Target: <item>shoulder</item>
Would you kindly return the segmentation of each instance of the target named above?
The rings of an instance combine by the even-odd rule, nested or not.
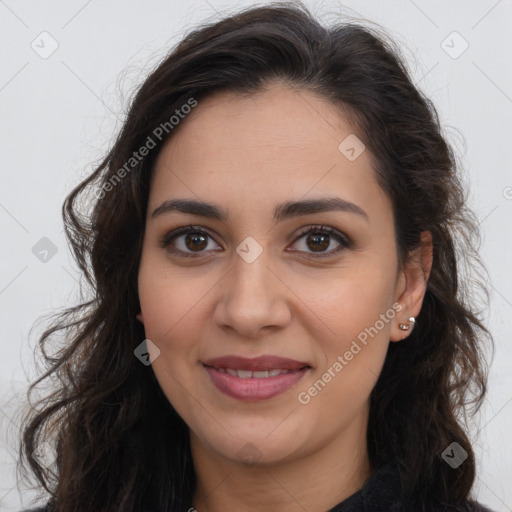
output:
[[[459,506],[453,506],[445,508],[440,508],[439,511],[444,510],[447,512],[494,512],[494,511],[475,501],[469,500],[463,504]]]
[[[450,505],[438,504],[435,508],[431,509],[431,512],[494,512],[494,511],[477,502],[473,501],[467,501],[458,505]]]
[[[423,507],[414,508],[414,512],[424,512],[427,510],[430,512],[496,512],[475,501],[469,499],[465,501],[457,504],[435,503],[424,504]],[[406,506],[401,508],[397,506],[397,512],[412,512],[411,508]]]
[[[359,510],[366,512],[381,512],[384,510],[392,512],[495,512],[476,501],[469,499],[461,503],[453,504],[443,503],[430,501],[427,503],[418,504],[404,503],[401,498],[401,490],[400,473],[395,463],[389,463],[376,470],[370,477],[364,485],[360,492],[362,500]],[[346,509],[341,508],[339,512]]]

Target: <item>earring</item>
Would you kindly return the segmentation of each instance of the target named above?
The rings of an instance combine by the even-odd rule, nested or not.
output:
[[[410,329],[411,329],[411,333],[413,329],[415,324],[415,317],[412,317],[412,316],[407,320],[409,320],[409,324],[406,324],[400,323],[399,326],[400,329],[406,331]]]

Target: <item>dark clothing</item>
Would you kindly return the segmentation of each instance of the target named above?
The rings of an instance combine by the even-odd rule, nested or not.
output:
[[[493,512],[478,503],[469,501],[457,506],[446,506],[442,504],[430,503],[423,509],[405,506],[401,503],[400,496],[400,479],[398,470],[394,464],[389,464],[377,470],[370,476],[361,489],[327,512]]]
[[[377,470],[370,476],[361,489],[327,512],[493,512],[478,503],[469,501],[455,506],[449,506],[437,503],[430,503],[422,509],[405,506],[400,502],[400,480],[398,471],[393,464],[389,464]],[[46,508],[38,508],[36,509],[26,510],[21,512],[46,512]],[[187,512],[192,506],[188,507],[184,507],[177,512]]]

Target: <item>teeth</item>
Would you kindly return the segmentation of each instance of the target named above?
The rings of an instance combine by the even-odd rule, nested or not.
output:
[[[279,369],[274,369],[259,371],[255,371],[237,370],[229,368],[219,368],[217,369],[223,373],[226,373],[232,376],[244,379],[251,378],[265,378],[277,376],[283,374],[289,373],[291,370]]]

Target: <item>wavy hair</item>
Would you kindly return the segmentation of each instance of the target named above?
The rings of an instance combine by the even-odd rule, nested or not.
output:
[[[159,150],[174,132],[167,133],[118,180],[121,170],[159,125],[166,122],[193,97],[197,102],[218,90],[251,95],[278,81],[320,95],[344,112],[359,130],[366,146],[373,154],[378,181],[392,201],[400,263],[419,245],[422,230],[433,233],[433,265],[417,326],[405,343],[391,343],[380,376],[371,396],[367,443],[372,468],[397,461],[403,485],[403,501],[422,507],[433,502],[456,504],[469,499],[475,475],[474,455],[466,431],[466,410],[478,410],[486,391],[487,367],[483,339],[492,347],[491,337],[478,315],[474,282],[486,293],[482,280],[483,266],[477,252],[478,226],[468,206],[455,152],[444,137],[435,107],[414,85],[397,47],[384,33],[352,21],[325,28],[302,4],[276,4],[250,8],[192,31],[152,71],[133,98],[126,119],[110,151],[89,176],[67,195],[62,209],[66,236],[78,265],[92,291],[90,298],[58,314],[37,342],[48,370],[29,386],[29,395],[43,380],[55,381],[52,391],[25,415],[20,446],[20,464],[29,470],[49,495],[48,510],[59,512],[185,510],[191,502],[196,483],[189,445],[188,428],[165,397],[150,366],[142,365],[133,352],[145,337],[143,326],[134,318],[139,309],[137,282],[151,175]],[[39,444],[51,438],[57,455],[54,466],[44,468],[31,455]],[[440,455],[453,442],[459,443],[469,455],[465,463],[453,470]],[[47,344],[58,335],[64,336],[64,347],[48,355]],[[463,272],[462,257],[470,270],[482,269],[471,282]]]

